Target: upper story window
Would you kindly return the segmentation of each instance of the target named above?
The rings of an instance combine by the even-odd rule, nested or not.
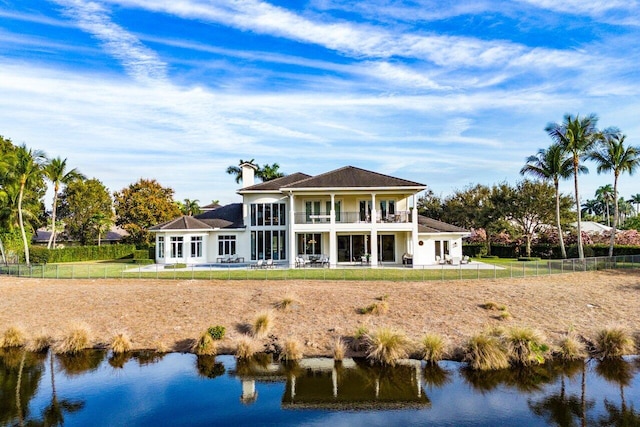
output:
[[[251,225],[255,227],[268,226],[282,226],[286,225],[286,205],[283,203],[274,203],[270,204],[250,204]]]

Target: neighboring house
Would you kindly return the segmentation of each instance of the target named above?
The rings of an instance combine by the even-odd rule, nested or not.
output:
[[[119,243],[123,237],[129,236],[129,233],[123,229],[114,225],[110,229],[106,234],[101,236],[100,243],[103,244],[112,244]],[[39,228],[36,232],[32,239],[32,243],[39,245],[47,245],[52,232],[45,228]],[[65,232],[56,233],[56,245],[76,243],[78,242],[70,240]]]
[[[581,224],[581,231],[590,234],[599,234],[612,231],[612,227],[607,226],[596,222],[590,221],[581,221],[580,226]],[[575,228],[577,227],[577,222],[574,222],[569,225]]]
[[[298,173],[254,185],[255,166],[245,162],[242,166],[244,187],[237,191],[243,198],[242,202],[220,207],[192,217],[180,217],[149,229],[156,234],[156,259],[158,263],[215,263],[230,255],[244,258],[245,262],[271,259],[276,263],[294,267],[299,256],[307,260],[318,260],[328,257],[330,266],[367,263],[374,267],[386,264],[401,264],[405,258],[411,258],[414,266],[434,264],[446,256],[462,258],[462,238],[469,234],[467,230],[418,215],[416,209],[418,193],[426,189],[426,185],[350,166],[315,176]]]

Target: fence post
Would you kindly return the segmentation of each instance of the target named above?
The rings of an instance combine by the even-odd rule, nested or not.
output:
[[[480,272],[479,265],[481,264],[477,264],[477,279],[480,279]]]

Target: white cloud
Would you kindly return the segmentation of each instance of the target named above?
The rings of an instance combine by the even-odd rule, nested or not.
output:
[[[146,47],[133,35],[118,25],[112,22],[107,12],[103,6],[94,1],[76,0],[54,0],[64,8],[64,13],[77,22],[78,26],[100,40],[108,53],[119,60],[130,75],[140,82],[162,81],[166,79],[166,64],[160,60],[156,53]]]

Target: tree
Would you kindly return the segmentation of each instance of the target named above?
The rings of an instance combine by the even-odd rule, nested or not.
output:
[[[22,208],[24,196],[26,191],[35,185],[42,179],[43,167],[46,157],[43,151],[28,149],[24,143],[16,151],[10,173],[19,184],[18,205],[17,203],[19,225],[24,246],[24,253],[26,265],[30,265],[29,248],[29,242],[26,235]]]
[[[273,163],[273,165],[265,164],[256,172],[256,176],[265,182],[278,178],[285,176],[285,174],[279,171],[279,167],[280,167],[278,163]]]
[[[50,159],[43,169],[45,177],[54,185],[54,191],[52,207],[51,232],[47,247],[49,249],[56,244],[56,219],[58,195],[61,185],[67,185],[72,181],[78,179],[85,179],[87,178],[76,169],[67,170],[67,159],[62,159],[58,157],[56,158]]]
[[[640,213],[640,193],[635,194],[630,197],[629,202],[635,204],[635,214],[637,217]]]
[[[512,221],[521,233],[525,240],[526,248],[526,255],[531,257],[531,242],[535,234],[543,230],[546,224],[552,223],[554,216],[559,224],[561,213],[565,220],[572,201],[567,197],[560,197],[556,201],[557,189],[549,183],[537,181],[524,180],[518,183],[514,189],[508,193],[508,219]]]
[[[598,201],[601,203],[603,214],[607,215],[606,216],[606,220],[607,226],[611,226],[610,215],[610,209],[611,203],[614,198],[614,188],[609,184],[607,184],[598,188],[595,193],[596,199]]]
[[[201,214],[202,210],[199,205],[199,200],[196,199],[192,200],[187,198],[182,202],[176,202],[182,214],[187,216],[191,216]]]
[[[433,190],[429,189],[425,191],[424,195],[419,198],[417,203],[418,209],[419,214],[435,219],[440,220],[443,214],[443,202],[442,198],[434,194]]]
[[[162,187],[155,179],[140,179],[139,181],[114,194],[116,218],[116,224],[126,230],[129,234],[126,240],[141,246],[148,245],[150,241],[150,236],[147,229],[152,226],[165,222],[180,216],[180,210],[173,200],[174,189]]]
[[[563,258],[567,258],[560,218],[560,200],[559,183],[560,179],[566,179],[570,177],[573,169],[571,160],[559,144],[553,144],[547,149],[540,149],[536,156],[530,156],[526,159],[527,163],[519,172],[524,175],[528,174],[541,179],[553,182],[555,190],[556,216],[556,224],[561,252]]]
[[[588,199],[581,205],[582,209],[581,208],[581,213],[584,217],[586,215],[589,216],[594,217],[594,219],[602,214],[602,203],[596,199]]]
[[[596,126],[598,119],[596,115],[592,114],[586,117],[581,118],[578,116],[573,117],[569,114],[565,114],[563,124],[549,123],[545,128],[545,130],[555,143],[559,144],[563,150],[570,154],[573,165],[573,170],[576,208],[577,214],[577,223],[578,255],[580,259],[584,259],[584,253],[581,229],[581,215],[578,180],[578,174],[589,172],[586,168],[581,167],[580,161],[585,158],[600,136],[600,134]]]
[[[70,238],[77,240],[83,245],[89,244],[98,239],[99,230],[96,226],[96,218],[102,217],[109,218],[113,217],[113,205],[111,197],[108,190],[101,181],[94,178],[86,180],[78,179],[71,182],[67,185],[61,194],[59,208],[60,216],[64,219],[67,232]]]
[[[614,217],[610,242],[609,256],[613,256],[616,229],[618,224],[618,207],[619,207],[617,190],[618,180],[621,174],[626,172],[630,175],[633,175],[640,165],[640,148],[632,146],[625,146],[626,135],[623,135],[618,129],[606,129],[600,143],[596,149],[590,152],[589,158],[597,163],[597,170],[598,174],[605,172],[613,172],[614,178],[613,192],[614,210]]]
[[[256,159],[252,159],[248,161],[245,161],[241,159],[240,158],[238,166],[230,166],[226,169],[226,173],[232,175],[234,175],[235,179],[235,181],[238,185],[242,180],[242,168],[239,166],[245,163],[251,164],[255,166],[259,171],[259,166],[253,161]]]
[[[104,234],[108,232],[111,227],[114,223],[114,217],[113,213],[108,214],[108,215],[103,212],[98,212],[93,215],[90,219],[90,223],[93,227],[97,233],[97,242],[98,246],[101,246],[101,239]]]

